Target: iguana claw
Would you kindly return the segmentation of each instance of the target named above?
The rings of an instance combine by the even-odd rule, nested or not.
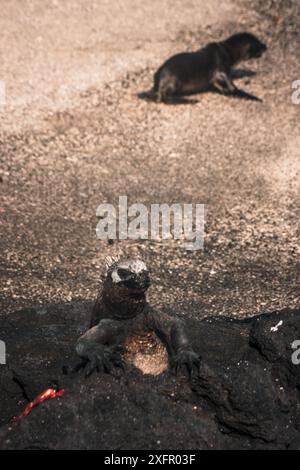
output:
[[[190,379],[191,378],[195,370],[199,371],[200,363],[201,358],[191,349],[183,349],[178,351],[176,355],[173,358],[171,362],[171,367],[175,372],[177,376],[181,369],[186,368]]]

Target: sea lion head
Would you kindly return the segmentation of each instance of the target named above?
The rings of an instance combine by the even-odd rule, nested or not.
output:
[[[225,42],[230,51],[235,63],[242,61],[251,59],[256,58],[260,58],[267,49],[267,45],[262,42],[254,35],[250,33],[245,32],[236,34],[228,38]]]

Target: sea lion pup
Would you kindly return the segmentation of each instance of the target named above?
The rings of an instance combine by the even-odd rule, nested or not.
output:
[[[193,350],[185,333],[183,322],[177,317],[168,315],[150,306],[146,299],[146,292],[150,284],[149,272],[145,264],[140,260],[126,260],[113,262],[106,271],[102,286],[94,305],[90,325],[90,329],[79,338],[76,347],[77,354],[83,359],[83,363],[79,364],[79,368],[85,368],[85,373],[87,377],[95,371],[109,373],[116,366],[122,366],[122,361],[127,348],[131,349],[130,343],[140,341],[153,345],[159,339],[165,347],[170,359],[170,365],[174,367],[176,371],[182,367],[186,367],[190,376],[199,365],[199,357]]]
[[[229,94],[255,100],[259,99],[237,88],[234,84],[231,76],[232,68],[240,62],[254,58],[259,58],[267,50],[267,46],[252,34],[248,33],[238,33],[221,42],[210,43],[205,47],[197,51],[177,54],[168,59],[157,71],[154,76],[154,83],[153,92],[158,101],[169,102],[177,95],[193,94],[213,88],[224,94]]]

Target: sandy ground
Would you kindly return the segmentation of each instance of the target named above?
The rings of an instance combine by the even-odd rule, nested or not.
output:
[[[215,314],[243,316],[300,305],[299,219],[300,195],[300,144],[299,129],[300,107],[291,102],[292,82],[299,78],[299,20],[292,0],[288,2],[290,10],[274,6],[274,2],[247,1],[163,0],[74,1],[1,0],[0,35],[0,81],[5,84],[6,95],[0,113],[0,229],[1,285],[0,316],[23,307],[94,298],[106,256],[142,257],[152,270],[153,284],[149,294],[151,302],[200,317]],[[196,96],[195,104],[171,106],[146,102],[137,98],[137,93],[151,88],[153,71],[172,53],[198,48],[208,41],[221,39],[235,31],[250,30],[268,43],[269,49],[263,59],[243,64],[242,68],[258,72],[256,76],[240,79],[239,86],[261,97],[264,103],[243,101],[210,93]],[[119,195],[128,195],[129,203],[205,203],[205,245],[203,251],[187,252],[175,241],[120,241],[112,245],[96,239],[96,207],[103,202],[117,203]]]

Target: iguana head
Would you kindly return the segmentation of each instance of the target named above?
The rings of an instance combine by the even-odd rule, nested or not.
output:
[[[116,261],[109,265],[107,269],[104,284],[104,288],[109,290],[110,294],[114,297],[118,297],[122,300],[127,298],[137,298],[145,293],[150,285],[150,277],[148,269],[144,262],[140,260],[125,260],[123,261]]]

